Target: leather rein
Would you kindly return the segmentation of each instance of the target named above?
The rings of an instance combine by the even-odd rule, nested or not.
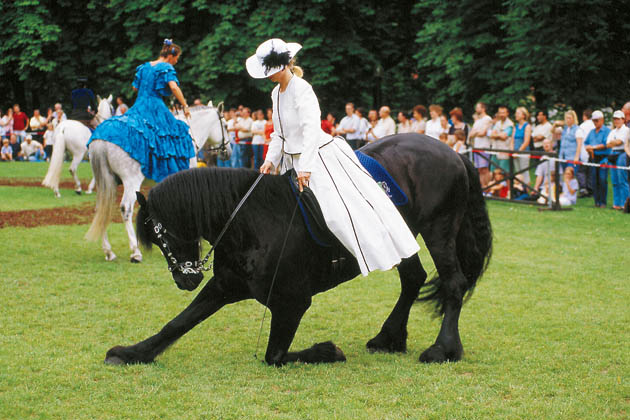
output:
[[[166,238],[167,234],[177,239],[172,233],[168,233],[165,227],[154,217],[150,216],[146,218],[144,224],[153,223],[153,230],[156,235],[159,245],[167,259],[169,273],[178,270],[183,274],[198,274],[203,271],[208,271],[212,269],[213,264],[206,265],[211,255],[220,242],[222,238],[238,213],[262,178],[264,174],[260,173],[257,177],[246,193],[232,212],[228,220],[219,234],[215,242],[202,260],[179,262],[172,252]]]

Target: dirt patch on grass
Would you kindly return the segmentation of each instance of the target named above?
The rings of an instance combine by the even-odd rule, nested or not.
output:
[[[84,203],[84,204],[76,206],[50,208],[46,209],[7,211],[0,212],[0,229],[7,227],[22,227],[31,228],[40,226],[57,225],[90,224],[94,214],[94,203]],[[41,187],[40,181],[18,180],[11,184],[5,183],[6,179],[1,179],[0,185]],[[113,223],[121,223],[122,219],[119,211],[114,211]],[[117,192],[116,206],[122,199],[123,187],[119,186]],[[142,186],[141,191],[146,196],[150,190],[150,186]],[[72,188],[74,184],[70,182]]]
[[[42,183],[42,179],[34,178],[22,178],[18,179],[12,178],[0,178],[0,186],[30,187],[39,187],[44,188],[41,183]],[[60,181],[59,186],[60,189],[69,189],[74,190],[75,186],[74,181]],[[82,189],[87,190],[89,182],[85,183],[82,182]]]

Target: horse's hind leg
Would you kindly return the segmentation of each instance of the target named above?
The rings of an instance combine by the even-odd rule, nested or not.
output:
[[[93,177],[89,184],[88,189],[86,192],[87,195],[92,194],[95,186],[95,178]]]
[[[123,181],[124,191],[120,206],[121,214],[128,236],[129,242],[129,246],[132,252],[130,256],[130,261],[133,263],[138,263],[142,261],[142,254],[139,248],[137,239],[133,225],[133,213],[136,200],[136,191],[139,191],[144,177],[138,176],[133,176]]]
[[[105,257],[106,261],[112,261],[116,259],[116,256],[112,249],[111,245],[108,239],[107,231],[105,230],[102,237],[102,248],[105,254]]]
[[[433,259],[439,276],[435,284],[435,292],[432,298],[442,308],[443,316],[441,328],[435,343],[423,352],[419,358],[420,362],[435,362],[456,361],[461,359],[463,352],[463,348],[459,334],[458,323],[460,313],[463,303],[467,283],[456,254],[455,232],[445,227],[449,225],[453,229],[460,224],[454,223],[452,217],[444,217],[433,222],[431,227],[432,233],[423,236]]]
[[[423,268],[418,255],[404,259],[398,267],[401,284],[401,293],[397,302],[391,313],[383,325],[378,335],[370,340],[366,345],[369,351],[396,352],[405,352],[406,348],[408,316],[411,308],[418,295],[419,290],[426,280],[427,274]]]
[[[310,297],[301,301],[298,299],[284,299],[284,301],[276,306],[270,305],[272,316],[270,334],[265,357],[265,361],[270,365],[280,366],[286,363],[300,361],[306,363],[328,363],[346,360],[342,351],[331,342],[319,343],[306,350],[295,352],[288,351],[303,315],[310,306],[311,301]]]
[[[233,303],[250,297],[246,289],[237,287],[233,281],[221,281],[213,277],[185,310],[164,326],[159,333],[136,344],[128,347],[116,346],[110,349],[106,355],[105,363],[117,365],[121,364],[150,363],[173,343],[198,324],[227,304]]]
[[[74,180],[75,184],[75,193],[80,195],[82,190],[81,183],[78,177],[77,173],[78,165],[82,160],[85,153],[79,153],[73,154],[73,158],[69,170]]]

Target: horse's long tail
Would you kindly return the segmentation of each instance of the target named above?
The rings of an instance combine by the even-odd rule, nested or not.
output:
[[[466,280],[464,292],[465,300],[470,297],[478,280],[484,273],[490,261],[492,249],[493,234],[477,170],[466,156],[459,155],[465,165],[468,178],[469,190],[465,213],[456,240],[456,252],[459,263]],[[441,278],[437,275],[423,287],[421,301],[436,301],[436,309],[439,314],[443,314],[445,300],[448,296],[442,295],[443,290]]]
[[[63,160],[65,153],[65,143],[64,124],[62,123],[56,127],[53,134],[54,142],[52,155],[47,173],[41,185],[51,188],[56,192],[58,192],[60,176],[62,170]]]
[[[106,149],[106,144],[101,141],[97,141],[90,144],[90,161],[97,190],[95,213],[91,226],[85,236],[86,239],[95,241],[101,238],[106,230],[113,216],[114,204],[116,198],[117,186],[115,178],[109,166]]]

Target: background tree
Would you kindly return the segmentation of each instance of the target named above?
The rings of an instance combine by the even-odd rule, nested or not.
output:
[[[0,2],[0,92],[0,108],[19,101],[27,111],[59,101],[67,106],[78,76],[87,76],[95,93],[132,96],[131,84],[136,66],[156,57],[164,38],[172,38],[185,49],[177,71],[187,99],[223,101],[230,106],[240,103],[262,108],[270,106],[270,81],[250,79],[243,64],[259,43],[272,36],[300,42],[304,47],[297,60],[319,96],[323,112],[331,110],[341,113],[345,102],[350,101],[371,108],[385,103],[394,109],[408,110],[415,104],[441,103],[447,108],[458,105],[468,112],[479,98],[493,105],[504,103],[512,108],[523,103],[544,108],[563,103],[577,108],[611,105],[617,107],[630,97],[629,77],[630,53],[624,43],[630,30],[630,10],[622,1],[596,0],[586,3],[575,0],[464,0],[448,3],[437,0],[379,2],[324,0],[261,2],[253,0],[234,0],[228,3],[205,0],[100,0],[18,0]]]

